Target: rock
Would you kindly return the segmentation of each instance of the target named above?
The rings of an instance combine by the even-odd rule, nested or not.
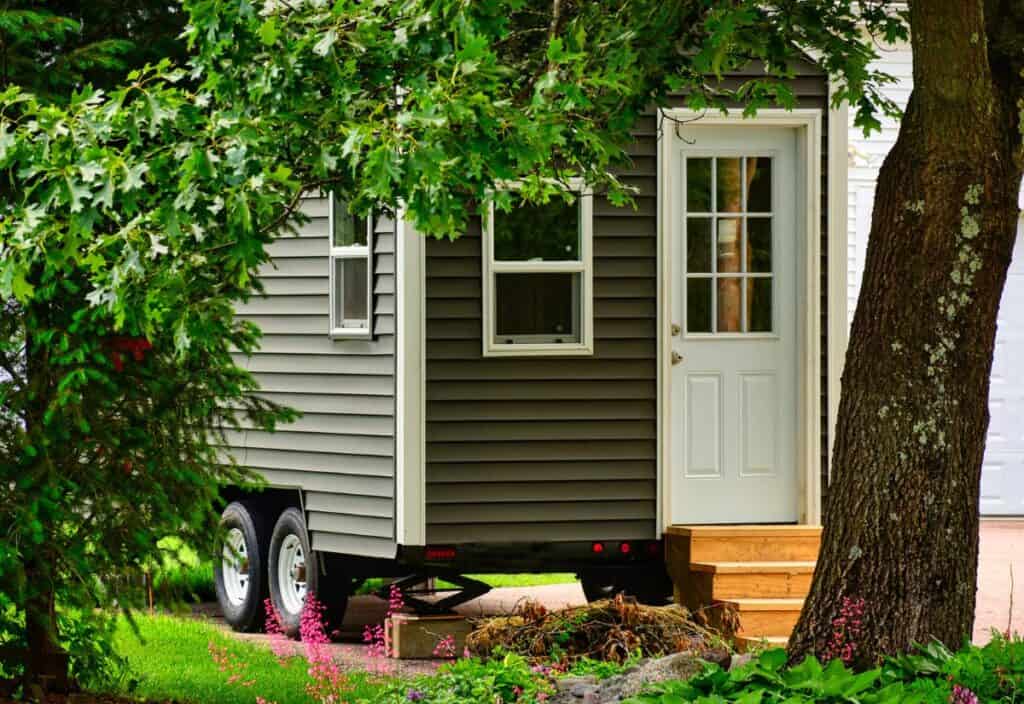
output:
[[[635,695],[651,684],[668,680],[686,680],[704,670],[704,661],[699,657],[690,653],[679,653],[648,661],[619,675],[603,680],[594,693],[593,704],[610,704]]]
[[[581,698],[585,699],[588,695],[598,691],[600,689],[599,685],[592,683],[577,683],[569,690],[571,695],[577,698]]]
[[[724,648],[713,650],[711,650],[704,653],[703,658],[707,662],[715,664],[726,670],[730,669],[732,658],[732,656],[730,652]]]
[[[752,660],[753,656],[749,653],[744,653],[733,656],[731,662],[728,667],[729,671],[747,664]]]
[[[556,687],[559,692],[566,691],[571,692],[576,686],[583,685],[596,685],[598,681],[596,676],[589,675],[587,676],[577,676],[563,677],[556,680]]]

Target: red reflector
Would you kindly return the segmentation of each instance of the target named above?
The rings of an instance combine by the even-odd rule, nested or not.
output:
[[[454,560],[456,557],[456,549],[449,547],[428,547],[425,551],[425,559],[429,561],[450,560]]]
[[[629,542],[624,542],[620,544],[620,552],[623,554],[629,554],[631,551],[631,546]]]
[[[652,542],[647,545],[647,552],[651,555],[658,555],[661,551],[661,547],[660,543],[656,542]]]
[[[600,542],[595,542],[592,546],[592,551],[595,553],[602,553],[604,550],[604,544]]]

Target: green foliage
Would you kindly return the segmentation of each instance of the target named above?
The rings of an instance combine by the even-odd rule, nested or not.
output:
[[[538,702],[538,693],[550,695],[553,691],[553,685],[547,676],[531,667],[525,657],[509,654],[499,658],[488,660],[472,658],[461,659],[442,667],[436,675],[416,678],[410,682],[394,682],[384,687],[371,698],[356,700],[370,704],[406,704],[420,700],[426,704],[463,704],[482,702]]]
[[[601,680],[621,674],[639,663],[644,658],[642,653],[639,649],[621,663],[599,660],[586,656],[577,659],[570,664],[566,674],[572,676],[585,676],[592,675]]]
[[[126,70],[165,58],[185,59],[184,44],[177,38],[184,27],[185,14],[177,3],[154,3],[143,0],[94,0],[84,3],[74,0],[48,0],[44,10],[36,0],[7,0],[0,9],[0,90],[14,84],[31,91],[43,100],[66,103],[74,90],[88,84],[100,87],[113,87],[121,82]]]
[[[612,203],[626,204],[632,192],[611,173],[625,160],[632,127],[651,104],[664,104],[670,91],[687,93],[692,107],[716,109],[735,104],[751,111],[768,104],[794,105],[794,97],[786,82],[804,51],[820,52],[835,81],[836,99],[854,99],[860,125],[877,126],[878,109],[893,109],[878,91],[888,77],[869,68],[876,49],[857,24],[884,35],[901,36],[905,30],[900,18],[887,16],[874,2],[856,0],[822,3],[626,0],[616,3],[561,3],[555,17],[549,0],[409,0],[402,2],[267,3],[262,6],[219,0],[190,0],[189,41],[197,53],[195,74],[215,104],[230,105],[268,130],[272,125],[290,166],[306,183],[328,183],[364,214],[383,203],[395,210],[402,204],[421,232],[456,237],[503,181],[521,181],[520,195],[533,202],[547,201],[572,176],[607,190]],[[762,62],[767,72],[749,78],[733,91],[713,79],[752,61]]]
[[[773,702],[799,703],[924,704],[945,704],[950,701],[955,686],[966,688],[984,702],[1017,702],[1024,698],[1024,640],[1003,638],[997,634],[985,647],[966,645],[960,652],[952,653],[938,643],[920,647],[917,653],[889,660],[881,667],[862,672],[851,671],[838,658],[824,665],[812,656],[793,667],[787,667],[787,653],[781,649],[768,650],[744,666],[728,672],[710,663],[702,674],[686,682],[673,681],[656,685],[643,694],[628,700],[625,704],[720,704],[726,702],[749,704],[767,704]]]
[[[88,610],[115,602],[124,607],[141,602],[140,581],[115,579],[126,570],[162,561],[158,539],[171,534],[211,552],[217,517],[214,508],[220,485],[252,483],[253,477],[222,451],[230,432],[245,427],[269,430],[294,414],[251,394],[257,383],[236,361],[256,348],[258,329],[235,318],[234,305],[253,294],[256,270],[264,263],[271,230],[253,223],[274,221],[297,186],[287,170],[245,149],[247,124],[203,109],[196,95],[174,85],[181,75],[164,66],[132,74],[133,85],[105,96],[95,90],[75,94],[67,107],[45,104],[12,88],[0,94],[0,186],[9,194],[0,223],[0,297],[5,307],[0,327],[0,467],[0,516],[8,528],[0,542],[0,591],[15,595],[22,608],[54,586],[62,608]]]

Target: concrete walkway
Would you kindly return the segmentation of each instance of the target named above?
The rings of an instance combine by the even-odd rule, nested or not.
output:
[[[1011,568],[1013,576],[1011,630],[1024,634],[1024,520],[985,520],[981,524],[978,595],[973,639],[978,644],[990,641],[992,628],[1004,631],[1010,622],[1011,600]],[[383,660],[369,657],[362,636],[364,626],[381,623],[386,613],[386,603],[374,596],[361,596],[351,599],[340,641],[334,645],[338,661],[347,667],[396,675],[411,675],[431,672],[439,665],[435,662]],[[460,607],[457,611],[471,618],[508,614],[523,599],[534,599],[550,610],[585,604],[585,598],[579,583],[518,588],[499,588]],[[267,643],[269,637],[259,634],[240,634],[241,639]]]
[[[1011,630],[1024,635],[1024,520],[983,520],[981,526],[976,615],[973,638],[975,643],[985,643],[990,640],[992,628],[1004,631],[1009,625]],[[1011,591],[1011,569],[1013,586]],[[1012,624],[1010,619],[1012,602]]]

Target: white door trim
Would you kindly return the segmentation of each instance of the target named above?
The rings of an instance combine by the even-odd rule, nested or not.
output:
[[[671,159],[677,139],[673,121],[695,121],[702,125],[749,125],[752,130],[760,127],[791,127],[797,130],[797,180],[805,186],[798,195],[796,221],[801,228],[798,239],[797,328],[798,369],[797,472],[799,479],[799,521],[804,524],[820,524],[820,459],[821,455],[820,380],[820,283],[821,161],[822,111],[818,109],[781,110],[769,109],[759,111],[755,118],[746,119],[739,114],[709,114],[679,108],[663,110],[660,116],[658,162],[659,197],[658,220],[659,293],[657,314],[659,335],[658,350],[658,399],[659,419],[658,466],[659,535],[671,522],[671,503],[672,431],[670,391],[671,375],[670,285],[673,279],[670,243],[674,223],[679,216],[679,205],[672,196],[677,190],[671,179]],[[830,315],[835,307],[835,296],[830,296]],[[845,306],[845,295],[839,302]]]

